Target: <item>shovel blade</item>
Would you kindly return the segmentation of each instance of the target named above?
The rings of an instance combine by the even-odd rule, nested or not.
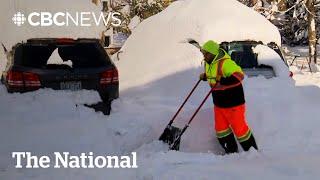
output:
[[[182,130],[176,127],[169,125],[165,128],[165,129],[161,136],[160,136],[159,140],[164,142],[168,144],[169,145],[171,150],[179,150],[180,142],[180,137],[179,140],[178,138],[176,143],[174,142],[176,139],[180,134]],[[173,147],[172,145],[175,143],[175,144]]]

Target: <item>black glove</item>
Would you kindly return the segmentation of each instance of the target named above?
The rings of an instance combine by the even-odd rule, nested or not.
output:
[[[203,81],[207,81],[206,73],[202,73],[199,75],[199,79]]]

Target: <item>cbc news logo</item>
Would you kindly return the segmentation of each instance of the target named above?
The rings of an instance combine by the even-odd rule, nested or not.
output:
[[[54,13],[48,12],[33,12],[27,15],[20,12],[18,12],[13,15],[12,19],[13,23],[19,27],[25,24],[28,24],[32,26],[42,26],[40,27],[47,26],[45,27],[52,26],[79,26],[83,27],[98,26],[103,23],[105,27],[110,25],[114,27],[120,26],[122,22],[121,19],[121,14],[118,12],[101,13],[97,14],[93,12],[77,12],[73,13],[65,12],[58,12]]]
[[[21,12],[17,12],[16,15],[15,13],[12,19],[15,25],[16,24],[18,26],[20,26],[24,24],[26,20],[25,16]]]

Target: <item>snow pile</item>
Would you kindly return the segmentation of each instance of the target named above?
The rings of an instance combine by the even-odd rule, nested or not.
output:
[[[147,142],[149,136],[154,137],[153,132],[148,122],[142,121],[138,121],[138,119],[152,119],[149,115],[140,115],[135,112],[143,112],[142,107],[133,108],[129,102],[121,103],[115,102],[113,106],[113,117],[104,116],[102,113],[96,113],[93,109],[87,108],[82,104],[92,104],[101,101],[97,92],[89,91],[79,91],[75,92],[67,91],[56,91],[48,89],[44,89],[34,92],[22,94],[16,93],[12,94],[8,94],[4,86],[0,84],[0,130],[0,143],[2,144],[0,150],[0,179],[23,179],[32,177],[32,179],[66,179],[105,179],[124,179],[124,177],[134,178],[134,175],[129,176],[130,170],[125,170],[118,174],[116,170],[107,170],[91,169],[89,172],[84,169],[36,169],[32,170],[28,169],[15,169],[13,160],[11,157],[11,152],[22,151],[29,151],[38,155],[48,155],[53,159],[53,152],[69,152],[73,154],[79,154],[83,152],[93,152],[100,155],[122,155],[127,153]]]
[[[258,45],[254,48],[253,49],[254,53],[258,54],[258,62],[260,66],[262,64],[272,66],[275,73],[278,77],[288,78],[289,74],[289,70],[279,55],[272,49],[267,46],[263,45]]]
[[[145,20],[135,28],[123,47],[119,67],[121,74],[121,82],[122,88],[127,88],[141,85],[174,73],[185,70],[199,67],[202,56],[200,52],[190,44],[185,43],[186,38],[191,38],[197,40],[201,44],[210,39],[212,39],[218,42],[238,40],[251,40],[262,41],[266,43],[273,41],[280,44],[281,40],[280,35],[276,27],[258,13],[240,3],[235,0],[205,0],[201,1],[193,0],[187,0],[185,1],[178,1],[173,3],[166,9],[160,13]],[[128,71],[121,70],[128,66],[133,67]],[[135,79],[130,78],[134,75]]]

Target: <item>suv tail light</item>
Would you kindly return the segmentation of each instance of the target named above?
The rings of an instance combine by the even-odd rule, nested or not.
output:
[[[28,72],[24,72],[23,75],[25,86],[26,87],[35,87],[39,88],[41,85],[39,78],[40,77],[36,74]]]
[[[119,80],[119,76],[118,71],[117,69],[114,69],[113,74],[114,72],[113,77],[113,82],[117,82],[118,84]]]
[[[8,74],[7,82],[8,82],[9,87],[18,88],[23,88],[24,84],[23,83],[23,74],[20,72],[9,71]]]
[[[119,79],[118,74],[118,72],[116,68],[115,69],[109,70],[102,73],[101,74],[100,85],[107,85],[113,83],[118,83]]]
[[[10,71],[9,70],[7,80],[9,88],[16,88],[20,90],[31,90],[40,88],[41,84],[39,78],[39,77],[37,74],[29,72]]]

